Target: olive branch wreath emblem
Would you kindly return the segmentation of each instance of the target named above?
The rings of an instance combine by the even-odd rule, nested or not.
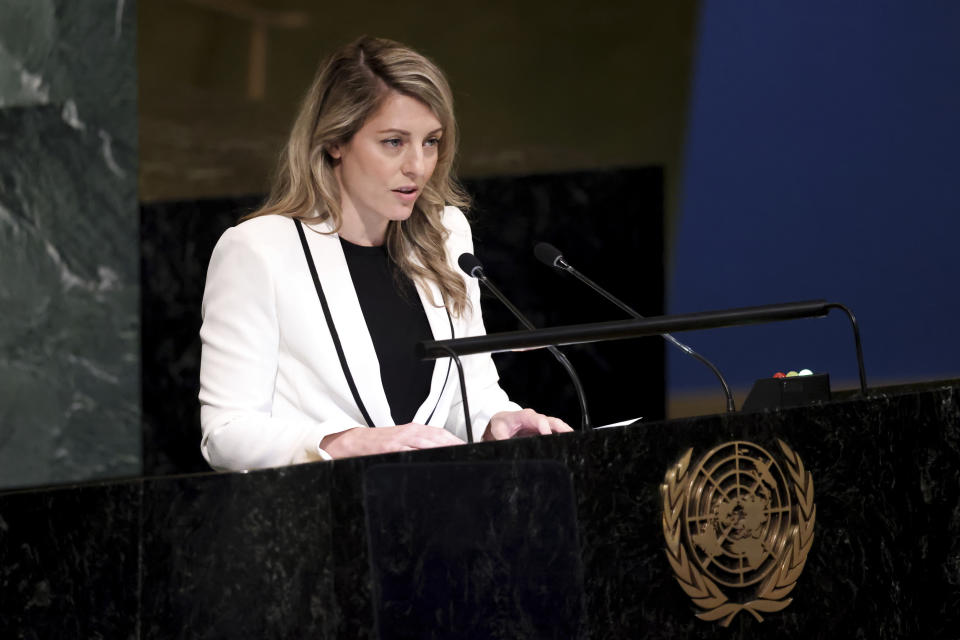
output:
[[[797,500],[798,523],[791,525],[789,533],[777,550],[776,562],[757,590],[754,598],[744,603],[732,602],[710,577],[698,570],[694,563],[690,561],[682,540],[681,518],[691,478],[687,474],[693,449],[688,449],[677,463],[668,470],[661,488],[663,503],[662,527],[666,542],[666,553],[679,585],[702,611],[696,614],[698,618],[707,621],[720,621],[721,626],[727,627],[738,613],[746,610],[762,623],[762,614],[781,611],[793,601],[787,597],[794,588],[807,560],[813,542],[816,511],[812,474],[806,470],[800,457],[784,442],[778,438],[777,442],[784,455]]]

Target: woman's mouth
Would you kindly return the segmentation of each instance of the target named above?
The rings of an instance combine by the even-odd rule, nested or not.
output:
[[[405,186],[391,190],[397,194],[400,199],[405,202],[410,203],[414,202],[417,198],[420,190],[415,186]]]

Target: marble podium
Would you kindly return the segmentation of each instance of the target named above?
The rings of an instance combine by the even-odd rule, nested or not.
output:
[[[707,416],[566,435],[363,458],[239,474],[205,473],[0,493],[0,636],[7,638],[697,638],[956,637],[960,619],[960,380],[870,391],[869,398],[841,397],[825,404],[773,412]],[[699,610],[678,583],[666,555],[660,487],[666,473],[690,447],[698,455],[728,441],[748,441],[772,450],[780,438],[802,458],[815,486],[816,526],[808,559],[785,610],[763,614],[763,623],[742,611],[726,628],[694,616]]]

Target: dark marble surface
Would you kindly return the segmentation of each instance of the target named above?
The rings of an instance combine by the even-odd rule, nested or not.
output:
[[[574,265],[646,315],[663,314],[663,259],[662,168],[652,167],[591,172],[474,180],[466,185],[476,200],[471,215],[477,253],[490,277],[536,325],[543,326],[621,319],[622,313],[574,280],[545,267],[533,258],[532,247],[538,241],[548,241],[561,248]],[[220,233],[258,206],[258,197],[238,199],[146,204],[141,207],[141,284],[143,384],[143,457],[145,474],[170,474],[207,470],[199,451],[198,391],[200,306],[207,263]],[[583,382],[595,425],[641,416],[657,420],[664,416],[664,343],[658,337],[564,348]],[[567,374],[546,351],[497,355],[503,388],[518,402],[579,425],[579,406]],[[516,329],[519,325],[496,300],[484,298],[484,316],[489,332]]]
[[[0,638],[49,639],[106,638],[133,639],[138,637],[139,537],[138,533],[141,498],[139,482],[0,495]]]
[[[276,638],[331,637],[335,621],[333,563],[330,517],[330,466],[312,466],[242,474],[212,474],[145,481],[142,542],[141,634],[143,638]]]
[[[576,280],[538,262],[532,253],[535,243],[543,241],[557,246],[571,264],[648,317],[664,313],[663,170],[660,166],[591,172],[477,180],[467,183],[476,200],[472,215],[476,255],[483,261],[487,276],[539,327],[624,319],[624,313]],[[563,348],[582,380],[595,426],[643,416],[652,420],[665,417],[664,341],[658,337]],[[503,386],[519,404],[561,417],[576,428],[580,418],[575,392],[565,372],[546,351],[496,355]],[[484,299],[484,316],[488,332],[515,330],[523,327],[492,297]]]
[[[197,472],[210,470],[200,452],[199,383],[201,304],[208,262],[213,249],[223,231],[237,222],[240,217],[256,208],[259,198],[141,205],[140,246],[142,345],[142,456],[145,473],[152,475]]]
[[[52,490],[0,494],[0,619],[5,637],[131,637],[136,630],[142,638],[329,637],[348,639],[423,636],[422,604],[436,608],[438,582],[449,579],[448,602],[429,637],[536,637],[536,624],[545,624],[539,637],[561,637],[554,628],[565,625],[570,637],[609,638],[855,638],[954,637],[960,625],[960,516],[960,380],[795,409],[649,423],[600,431],[352,459],[244,474],[201,474]],[[697,610],[675,580],[665,554],[659,487],[666,471],[690,447],[696,457],[729,440],[748,440],[771,451],[781,438],[801,457],[813,477],[817,517],[813,546],[788,608],[759,622],[742,612],[728,629],[693,617]],[[523,591],[553,572],[553,610]],[[451,630],[442,623],[468,621],[480,606],[496,608],[480,624]],[[476,534],[448,545],[449,534],[479,524]],[[471,589],[482,585],[496,596],[487,601]],[[378,633],[378,617],[391,625]]]
[[[558,461],[524,461],[398,464],[369,467],[364,475],[366,525],[372,569],[371,574],[377,635],[381,640],[411,638],[585,638],[584,599],[574,496],[569,470]]]
[[[135,56],[135,2],[96,0],[89,2],[1,0],[0,9],[0,259],[0,488],[140,474],[139,339],[136,209],[137,143]]]

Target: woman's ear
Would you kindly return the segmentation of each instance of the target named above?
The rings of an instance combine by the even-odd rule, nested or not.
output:
[[[327,147],[327,152],[330,157],[336,160],[340,160],[342,153],[340,144],[334,144]]]

